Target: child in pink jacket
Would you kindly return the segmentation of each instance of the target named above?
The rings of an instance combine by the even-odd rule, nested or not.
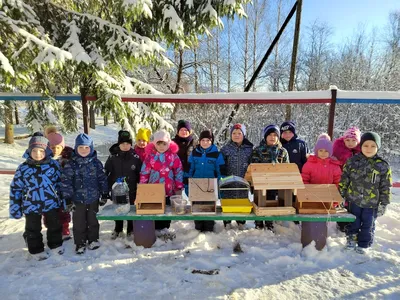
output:
[[[181,194],[184,186],[183,183],[183,173],[182,164],[177,154],[179,148],[177,144],[172,141],[168,132],[161,130],[153,134],[153,141],[146,146],[146,156],[141,169],[140,178],[140,183],[165,183],[166,204],[170,206],[170,201],[169,197],[176,194]],[[171,221],[155,221],[155,229],[159,230],[170,227]]]
[[[301,173],[304,184],[336,184],[338,187],[341,177],[341,172],[342,174],[340,163],[338,160],[332,158],[332,143],[329,136],[325,134],[321,134],[318,139],[315,146],[314,151],[314,155],[310,155],[310,156],[304,166]]]

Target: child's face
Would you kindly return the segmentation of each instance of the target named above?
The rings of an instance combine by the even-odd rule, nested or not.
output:
[[[329,157],[329,152],[325,149],[319,149],[317,155],[320,159],[325,159]]]
[[[31,157],[33,160],[40,161],[44,159],[45,157],[45,150],[41,148],[33,148],[31,151]]]
[[[120,150],[124,152],[126,152],[130,150],[131,148],[131,144],[126,142],[122,143],[119,145]]]
[[[203,138],[200,142],[200,146],[204,149],[208,149],[210,146],[211,148],[212,142],[211,140],[207,138]]]
[[[276,145],[278,142],[278,135],[274,132],[271,133],[267,136],[266,141],[267,145],[271,145],[269,146]]]
[[[378,148],[375,142],[370,140],[366,140],[362,145],[361,152],[362,150],[363,155],[369,158],[374,156],[377,154]]]
[[[61,145],[54,145],[50,147],[52,148],[51,149],[53,153],[54,157],[57,157],[61,155],[63,148]]]
[[[148,142],[142,139],[138,139],[136,145],[140,148],[145,148],[147,146]]]
[[[155,145],[155,147],[157,151],[157,152],[162,153],[166,152],[168,150],[169,146],[167,142],[162,141],[158,141]]]
[[[282,133],[282,138],[287,141],[290,141],[293,137],[294,135],[292,131],[288,130],[284,131]]]
[[[232,132],[232,141],[236,143],[242,143],[244,139],[243,132],[239,129],[234,129]]]
[[[190,134],[190,133],[187,128],[184,127],[182,128],[178,131],[178,136],[182,138],[187,138]]]
[[[350,149],[355,148],[357,145],[357,140],[352,138],[348,138],[344,139],[345,146]]]
[[[77,149],[78,153],[81,157],[85,157],[89,155],[91,151],[90,147],[85,145],[79,145]]]

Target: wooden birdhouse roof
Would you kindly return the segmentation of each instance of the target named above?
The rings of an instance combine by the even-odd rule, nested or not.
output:
[[[300,202],[342,202],[343,200],[335,184],[306,184],[304,189],[297,191],[297,201]]]
[[[259,163],[255,164],[251,164],[249,167],[252,185],[253,185],[255,190],[270,190],[293,189],[304,189],[304,185],[297,165],[293,163],[274,164],[270,163]]]
[[[135,202],[138,203],[160,203],[164,201],[165,197],[165,190],[164,183],[159,183],[157,184],[138,184],[137,189],[137,193]]]

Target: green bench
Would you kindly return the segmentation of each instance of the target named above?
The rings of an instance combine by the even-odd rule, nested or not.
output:
[[[167,205],[165,214],[159,215],[136,215],[136,207],[132,205],[129,213],[122,215],[118,215],[115,210],[117,205],[112,204],[102,208],[100,212],[97,215],[98,220],[151,220],[155,221],[160,220],[170,220],[174,221],[185,220],[216,220],[227,221],[231,220],[260,221],[298,221],[302,222],[301,231],[301,240],[304,247],[314,240],[316,243],[316,247],[319,251],[325,246],[327,234],[327,222],[355,222],[355,216],[349,213],[343,212],[327,215],[329,214],[304,214],[273,216],[258,216],[252,213],[250,214],[232,214],[222,213],[220,207],[217,207],[217,213],[212,215],[193,215],[189,213],[181,215],[172,214],[171,208]],[[187,211],[190,211],[190,206],[187,206]]]

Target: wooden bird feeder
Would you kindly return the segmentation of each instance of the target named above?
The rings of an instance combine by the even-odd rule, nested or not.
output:
[[[262,163],[258,164],[251,164],[249,167],[250,172],[247,172],[247,178],[251,178],[250,182],[254,188],[254,200],[253,204],[255,214],[262,216],[295,214],[296,212],[293,206],[293,195],[296,195],[298,189],[304,189],[305,187],[298,169],[297,165],[293,163],[274,164],[270,163]],[[277,198],[273,199],[267,199],[267,190],[278,190]]]
[[[218,197],[218,186],[216,178],[189,178],[189,199],[191,203],[191,213],[199,215],[210,214],[216,214],[216,204]]]
[[[135,202],[136,208],[136,214],[139,215],[165,214],[165,190],[164,183],[156,183],[154,184],[138,184],[136,198]]]
[[[333,203],[341,203],[343,200],[338,190],[336,185],[332,184],[306,184],[305,189],[297,191],[296,207],[299,213],[304,214],[335,214],[336,210]]]

